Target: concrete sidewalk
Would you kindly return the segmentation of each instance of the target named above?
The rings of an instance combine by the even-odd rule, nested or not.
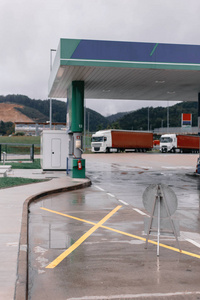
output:
[[[49,181],[10,188],[0,190],[0,271],[0,300],[11,300],[15,298],[15,286],[17,281],[17,289],[16,287],[17,294],[16,299],[25,299],[26,289],[26,275],[27,263],[26,259],[27,255],[27,221],[28,211],[27,211],[29,202],[33,201],[47,194],[65,191],[69,189],[75,189],[85,187],[91,184],[90,180],[86,179],[73,179],[67,176],[66,177],[66,172],[55,171],[57,172],[44,172],[41,170],[21,170],[13,170],[7,175],[10,177],[19,177],[39,179],[50,179]],[[20,263],[18,264],[18,258]]]

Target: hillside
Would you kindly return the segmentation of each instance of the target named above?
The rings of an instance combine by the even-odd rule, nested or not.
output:
[[[23,109],[23,106],[18,104],[4,103],[0,103],[0,120],[4,122],[11,122],[9,121],[16,122],[32,122],[33,120],[18,110]]]
[[[130,113],[131,112],[120,112],[120,113],[109,115],[111,116],[106,117],[106,119],[107,119],[109,123],[117,122],[117,121],[126,115]]]
[[[150,130],[162,127],[167,127],[167,108],[159,107],[154,108],[152,107],[146,108],[148,107],[129,112],[124,112],[105,117],[93,110],[86,108],[86,114],[85,127],[87,131],[94,132],[103,129],[111,128],[131,130],[148,130],[148,109],[149,111],[149,125]],[[31,99],[23,95],[8,95],[6,96],[0,96],[0,120],[6,122],[10,121],[12,122],[17,121],[26,122],[31,120],[37,122],[45,122],[49,120],[49,112],[50,100],[39,100]],[[192,126],[197,126],[197,102],[183,102],[169,107],[169,127],[181,127],[181,113],[192,113]],[[56,100],[52,100],[52,122],[66,122],[66,102]]]
[[[17,109],[24,114],[29,118],[35,121],[40,122],[45,122],[49,120],[49,114],[50,100],[40,100],[30,99],[29,97],[22,95],[9,95],[5,96],[0,96],[0,103],[16,103],[23,106],[23,107]],[[61,101],[56,100],[52,100],[52,121],[55,122],[65,122],[66,120],[66,103]]]
[[[197,126],[197,112],[198,102],[182,102],[170,107],[169,108],[169,127],[181,127],[181,113],[192,113],[192,126]],[[148,109],[147,107],[135,111],[128,114],[118,120],[119,125],[121,129],[132,130],[148,130]],[[167,108],[162,107],[158,107],[154,108],[149,106],[149,120],[150,130],[157,128],[163,127],[167,127]]]
[[[0,104],[4,104],[11,105],[17,109],[15,110],[21,113],[21,119],[17,119],[17,121],[25,122],[24,116],[28,117],[27,121],[44,122],[49,121],[49,114],[50,100],[40,100],[30,99],[29,97],[22,95],[8,95],[6,96],[0,96]],[[88,108],[86,110],[86,129],[88,130],[89,125],[89,130],[93,132],[107,127],[110,123],[106,118],[97,112],[96,112]],[[57,100],[52,100],[52,122],[66,122],[66,102]],[[9,115],[7,119],[1,118],[0,119],[5,122],[10,121],[15,122],[16,119],[12,117],[9,121]]]
[[[90,132],[95,132],[99,130],[107,128],[110,123],[105,117],[95,111],[88,108],[86,110],[86,129],[88,132],[88,128]]]

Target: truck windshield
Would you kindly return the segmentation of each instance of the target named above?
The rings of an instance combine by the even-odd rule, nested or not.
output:
[[[92,142],[103,142],[103,136],[95,136],[97,137],[92,137]]]
[[[160,141],[162,143],[168,143],[172,142],[172,138],[168,137],[162,137]]]

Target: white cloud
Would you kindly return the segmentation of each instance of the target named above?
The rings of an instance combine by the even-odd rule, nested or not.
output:
[[[171,43],[200,44],[200,36],[199,34],[200,22],[199,14],[200,10],[200,1],[198,0],[124,0],[43,0],[1,0],[0,5],[0,34],[1,40],[0,63],[0,95],[19,93],[37,99],[47,99],[47,88],[50,69],[50,48],[57,48],[60,38],[98,39],[111,40],[158,42]],[[120,105],[118,101],[114,102],[106,103],[106,108],[103,114],[109,114],[113,111],[121,109],[125,110],[131,107],[137,107],[136,102],[134,101]],[[98,106],[101,111],[103,107],[98,101]]]

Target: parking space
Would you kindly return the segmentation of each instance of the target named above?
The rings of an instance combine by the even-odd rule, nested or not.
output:
[[[184,174],[187,166],[187,173],[192,173],[193,166],[189,167],[181,155],[176,155],[176,163],[183,167],[174,170],[175,165],[168,163],[168,170],[159,165],[155,155],[150,161],[151,167],[146,165],[145,156],[143,156],[143,164],[141,164],[142,156],[136,152],[132,158],[132,163],[129,163],[130,155],[125,155],[122,163],[113,154],[106,156],[104,160],[99,158],[98,162],[93,162],[95,155],[87,159],[88,167],[88,174],[93,184],[90,188],[45,198],[30,206],[29,229],[29,299],[110,299],[200,299],[199,278],[200,256],[199,191],[199,178]],[[178,209],[173,217],[179,221],[181,236],[179,237],[182,253],[178,250],[175,238],[171,236],[162,236],[160,242],[160,257],[156,256],[156,236],[151,235],[148,249],[144,249],[145,244],[144,225],[144,217],[146,213],[142,203],[142,195],[148,184],[161,182],[170,185],[178,197]],[[153,159],[155,159],[155,167],[153,167]],[[127,161],[124,165],[125,156]]]

